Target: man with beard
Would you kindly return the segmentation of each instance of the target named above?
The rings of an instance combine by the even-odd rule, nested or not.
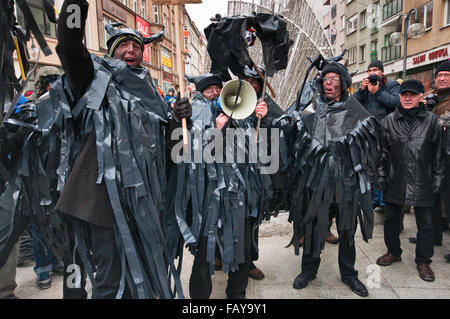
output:
[[[330,62],[323,67],[320,78],[316,79],[313,87],[315,92],[312,101],[315,112],[305,116],[294,112],[287,130],[290,134],[292,152],[289,170],[289,180],[290,221],[293,221],[294,233],[291,243],[299,254],[299,239],[304,235],[304,244],[301,269],[301,273],[296,277],[293,285],[294,289],[303,289],[315,278],[321,261],[320,254],[326,239],[330,214],[335,215],[337,228],[339,235],[339,255],[338,260],[341,279],[355,293],[365,298],[369,294],[364,284],[358,279],[358,273],[355,269],[356,251],[354,238],[358,219],[364,240],[371,238],[373,226],[373,212],[371,208],[371,200],[370,179],[376,177],[376,167],[377,149],[381,149],[381,129],[374,117],[369,114],[360,103],[349,94],[347,89],[352,83],[350,75],[344,66],[335,62]],[[283,117],[280,121],[283,127]]]

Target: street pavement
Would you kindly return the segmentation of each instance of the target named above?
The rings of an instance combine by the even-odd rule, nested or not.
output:
[[[321,255],[322,261],[316,278],[306,289],[298,290],[292,288],[293,281],[300,272],[301,256],[296,256],[292,247],[285,248],[290,240],[292,232],[292,225],[287,221],[288,213],[282,213],[277,217],[265,222],[261,225],[259,234],[260,258],[254,263],[265,273],[266,277],[262,282],[250,279],[247,291],[247,299],[360,299],[360,297],[351,292],[349,288],[341,282],[338,267],[338,246],[327,243]],[[401,243],[403,251],[402,261],[387,267],[380,267],[376,265],[376,259],[386,252],[383,236],[382,216],[375,213],[376,224],[374,228],[373,237],[368,243],[364,242],[358,228],[356,236],[356,268],[359,272],[359,279],[368,286],[369,298],[376,299],[450,299],[450,264],[445,261],[444,256],[450,252],[450,232],[444,232],[444,238],[442,247],[436,247],[431,267],[435,274],[436,280],[432,282],[425,282],[419,278],[414,260],[415,254],[415,245],[408,242],[408,238],[416,236],[417,230],[413,213],[405,215],[404,230],[401,234]],[[53,276],[52,287],[46,290],[39,290],[35,283],[36,277],[33,271],[33,263],[29,263],[23,267],[17,268],[17,287],[15,293],[19,298],[28,299],[62,299],[62,276]],[[216,299],[225,299],[227,276],[224,272],[218,271],[213,277],[213,290],[211,298]],[[185,250],[181,280],[186,298],[189,298],[188,283],[193,260],[191,254]],[[332,229],[336,235],[335,224]]]

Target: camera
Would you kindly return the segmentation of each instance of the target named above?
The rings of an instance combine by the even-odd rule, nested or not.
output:
[[[378,85],[377,84],[379,81],[379,77],[375,74],[371,74],[368,78],[370,84],[374,85]]]
[[[426,102],[427,100],[426,107],[427,109],[431,111],[433,110],[438,103],[438,96],[435,94],[428,94],[424,99]]]

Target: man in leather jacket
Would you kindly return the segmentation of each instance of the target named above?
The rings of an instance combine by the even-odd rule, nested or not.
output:
[[[434,252],[433,242],[434,238],[433,225],[433,208],[442,183],[443,175],[443,163],[441,143],[441,128],[436,115],[426,110],[420,102],[424,92],[424,86],[419,80],[409,80],[401,83],[400,100],[401,104],[395,111],[384,118],[382,124],[387,135],[388,150],[383,159],[382,169],[384,173],[380,179],[379,184],[384,190],[386,206],[386,212],[384,224],[384,237],[388,252],[377,259],[377,265],[388,266],[395,262],[401,261],[401,253],[399,234],[400,230],[400,220],[402,205],[415,206],[415,214],[418,231],[417,237],[416,256],[415,260],[420,278],[426,281],[434,281],[434,274],[429,266]]]

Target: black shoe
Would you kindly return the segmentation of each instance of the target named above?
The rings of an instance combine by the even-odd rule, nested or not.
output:
[[[417,243],[417,241],[416,237],[410,237],[409,240],[410,243],[415,244]]]
[[[293,288],[298,289],[302,289],[308,286],[310,281],[314,280],[316,277],[315,275],[311,275],[303,273],[301,273],[296,277],[294,281]]]
[[[2,298],[0,298],[1,299],[8,300],[19,299],[14,293],[12,294],[8,294],[10,295],[5,296]]]
[[[351,288],[352,292],[353,292],[358,295],[363,297],[367,297],[368,296],[368,292],[364,284],[357,278],[346,279],[342,278],[341,280]]]
[[[450,254],[445,255],[444,257],[449,264],[450,262]]]
[[[385,213],[385,207],[383,206],[378,206],[373,210],[378,213],[383,214]]]

